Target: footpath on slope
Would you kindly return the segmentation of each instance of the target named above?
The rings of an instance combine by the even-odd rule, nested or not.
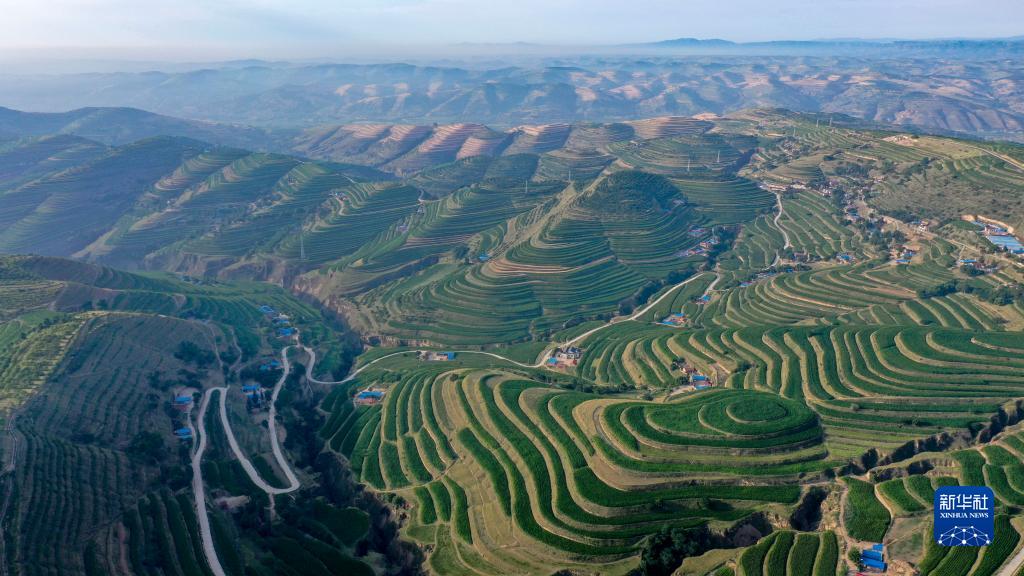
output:
[[[641,317],[667,297],[678,289],[704,276],[702,273],[693,276],[672,287],[659,297],[646,305],[634,314],[628,317],[619,320],[613,319],[602,325],[581,334],[566,342],[565,345],[572,345],[583,340],[587,337],[610,326],[626,321],[635,321]],[[711,292],[722,277],[716,272],[714,272],[715,278],[704,292]]]
[[[784,214],[784,210],[781,193],[776,193],[777,209],[776,214],[773,220],[774,226],[779,230],[783,237],[784,241],[784,249],[792,247],[791,241],[788,232],[780,226],[779,221]],[[772,264],[772,266],[776,266],[781,261],[781,254],[777,251],[775,259]]]
[[[226,576],[226,572],[221,565],[214,542],[206,503],[205,488],[202,472],[202,458],[206,449],[207,437],[205,426],[205,416],[213,391],[226,391],[225,387],[209,388],[203,396],[198,418],[198,435],[193,435],[199,439],[191,461],[193,475],[192,480],[196,509],[203,549],[207,564],[214,576]],[[189,427],[193,428],[190,421]]]

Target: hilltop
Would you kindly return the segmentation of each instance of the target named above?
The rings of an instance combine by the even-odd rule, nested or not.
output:
[[[90,107],[57,113],[26,112],[0,107],[0,140],[59,135],[73,135],[113,146],[128,144],[145,138],[167,136],[195,139],[226,145],[259,148],[265,146],[270,139],[265,131],[242,126],[190,120],[156,114],[135,108]]]

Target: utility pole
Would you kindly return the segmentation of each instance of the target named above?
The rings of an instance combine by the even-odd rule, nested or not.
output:
[[[687,173],[689,173],[690,172],[691,158],[688,154],[687,163]]]

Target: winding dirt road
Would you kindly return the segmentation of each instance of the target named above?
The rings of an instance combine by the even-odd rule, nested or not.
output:
[[[203,396],[198,417],[198,435],[194,430],[193,435],[198,441],[192,456],[192,468],[193,476],[192,481],[201,538],[205,556],[209,567],[214,576],[227,576],[219,560],[214,543],[206,502],[204,482],[202,476],[202,458],[206,448],[207,440],[205,425],[205,417],[210,399],[214,391],[221,391],[222,394],[228,390],[224,386],[207,389]],[[193,428],[190,418],[189,429]]]
[[[409,350],[391,353],[377,358],[355,369],[343,379],[338,381],[327,381],[316,379],[313,375],[316,359],[316,351],[302,343],[282,348],[281,355],[283,373],[276,383],[271,396],[268,418],[268,431],[275,460],[288,479],[288,487],[273,487],[264,480],[238,443],[233,431],[227,411],[227,386],[210,388],[204,393],[195,428],[189,416],[189,427],[198,441],[192,457],[193,487],[196,503],[196,509],[205,556],[214,576],[226,576],[218,557],[213,539],[206,502],[205,487],[202,475],[202,460],[208,439],[205,424],[205,416],[213,393],[220,393],[219,416],[231,450],[252,482],[261,490],[271,496],[290,493],[300,488],[301,484],[284,454],[278,438],[276,416],[276,402],[292,368],[287,353],[292,348],[301,348],[309,358],[304,375],[309,382],[325,385],[343,384],[351,381],[362,372],[380,361],[411,352]],[[577,336],[563,345],[572,345],[605,328],[626,321],[636,321],[676,290],[704,276],[702,272],[677,284],[630,316],[613,320]],[[537,368],[542,366],[545,360],[544,355],[534,364],[525,364],[491,352],[468,350],[457,353],[485,355],[523,368]],[[715,277],[704,293],[710,292],[722,277],[714,272]]]
[[[779,221],[784,213],[781,193],[777,193],[776,196],[777,211],[773,221],[774,226],[779,230],[783,237],[784,241],[783,249],[791,248],[792,246],[790,238],[787,231],[780,226]],[[778,251],[772,265],[774,267],[781,261],[781,255]]]
[[[202,460],[206,447],[208,438],[205,426],[205,418],[210,400],[215,392],[220,394],[219,416],[231,449],[252,482],[270,496],[289,493],[301,488],[301,484],[284,455],[277,435],[276,418],[276,400],[290,372],[290,365],[287,355],[290,346],[284,348],[281,353],[283,368],[283,373],[275,385],[271,398],[268,419],[268,428],[273,453],[278,465],[287,477],[289,485],[283,488],[273,487],[262,478],[246,454],[242,451],[233,432],[227,412],[227,394],[230,388],[226,386],[209,388],[204,394],[195,427],[190,416],[188,426],[193,432],[193,437],[197,438],[197,444],[192,456],[193,488],[200,531],[205,557],[214,576],[226,576],[215,548],[206,502],[205,486],[202,474]]]
[[[565,345],[569,346],[581,341],[593,334],[610,326],[626,321],[635,321],[641,317],[667,297],[678,289],[704,276],[703,273],[691,277],[675,285],[659,297],[642,308],[631,316],[617,320],[613,319],[606,323],[581,334],[566,342]],[[718,273],[714,273],[715,278],[704,293],[710,292],[719,281],[721,277]],[[537,367],[541,365],[542,361],[533,367]]]

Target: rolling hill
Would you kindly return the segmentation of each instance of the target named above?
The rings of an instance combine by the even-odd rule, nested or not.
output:
[[[42,254],[0,257],[0,406],[6,426],[0,512],[8,569],[28,574],[227,575],[435,573],[835,575],[872,542],[885,542],[887,558],[931,575],[992,576],[1018,549],[1022,531],[1024,275],[1020,257],[990,243],[1024,226],[1024,153],[1018,145],[880,130],[832,114],[801,114],[773,108],[745,110],[726,116],[666,116],[612,123],[526,124],[503,130],[480,124],[350,124],[290,135],[303,156],[247,150],[165,135],[112,146],[69,134],[19,138],[0,146],[0,252]],[[994,491],[998,543],[979,549],[937,547],[928,536],[933,491],[952,484],[989,485]]]
[[[517,65],[492,68],[475,63],[439,65],[242,63],[180,72],[134,72],[52,75],[6,75],[0,83],[0,105],[21,109],[60,112],[85,105],[93,107],[137,108],[196,120],[291,130],[358,122],[410,124],[479,123],[505,128],[523,125],[590,122],[605,123],[663,115],[726,114],[753,107],[781,107],[804,112],[844,113],[870,121],[1018,140],[1023,123],[1019,57],[1022,42],[949,42],[774,43],[761,47],[764,53],[752,56],[730,46],[703,47],[707,52],[688,55],[671,46],[648,46],[617,52],[568,54],[559,58],[520,58]],[[162,117],[143,117],[138,128],[110,130],[99,121],[108,116],[144,116],[137,112],[85,110],[51,116],[46,125],[59,129],[79,122],[92,131],[81,136],[120,138],[125,134],[154,135],[143,132],[161,125],[175,131],[163,132],[236,146],[261,149],[261,133],[202,122],[173,123]],[[218,141],[201,133],[227,138],[226,130],[232,138]]]
[[[80,108],[60,113],[26,112],[0,107],[0,140],[65,134],[78,136],[113,146],[128,144],[146,138],[161,136],[170,136],[202,140],[214,143],[260,149],[266,146],[269,139],[265,131],[248,127],[182,119],[148,112],[137,108],[121,107],[102,107]]]

